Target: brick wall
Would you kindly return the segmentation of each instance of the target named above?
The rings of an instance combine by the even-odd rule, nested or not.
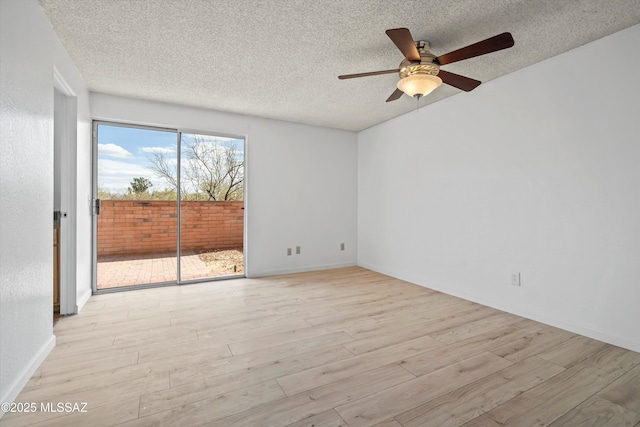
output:
[[[101,213],[98,217],[98,256],[154,254],[176,252],[176,237],[177,203],[170,201],[103,200],[101,204]],[[220,249],[243,248],[243,236],[244,214],[242,201],[204,202],[185,201],[181,203],[181,218],[182,222],[181,237],[183,251],[196,251],[208,249]]]

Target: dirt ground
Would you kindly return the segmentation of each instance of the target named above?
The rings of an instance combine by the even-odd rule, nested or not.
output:
[[[234,274],[242,274],[244,271],[244,258],[242,249],[232,249],[228,250],[219,250],[207,251],[199,253],[199,257],[211,270],[214,275]]]

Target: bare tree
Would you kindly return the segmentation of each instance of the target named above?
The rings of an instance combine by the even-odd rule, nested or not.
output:
[[[184,136],[182,143],[182,157],[181,192],[183,200],[188,199],[217,201],[224,200],[242,200],[244,189],[244,161],[242,152],[238,151],[235,142],[217,138],[211,139],[196,135]],[[173,188],[177,188],[177,181],[176,168],[163,152],[155,152],[150,160],[151,168],[158,177],[162,178]]]
[[[157,177],[162,178],[169,186],[172,190],[177,190],[177,182],[176,165],[168,158],[164,152],[157,151],[152,154],[152,157],[148,159],[151,163],[150,169],[154,171]]]

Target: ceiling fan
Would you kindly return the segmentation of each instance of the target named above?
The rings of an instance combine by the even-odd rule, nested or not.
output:
[[[514,46],[514,41],[512,35],[506,32],[459,49],[437,57],[429,51],[430,46],[428,41],[414,41],[410,31],[406,28],[388,29],[386,33],[405,57],[397,69],[342,75],[338,76],[339,79],[346,79],[394,73],[399,73],[400,78],[396,89],[385,102],[393,101],[401,97],[403,93],[413,97],[419,98],[426,95],[444,83],[468,92],[480,85],[480,81],[440,69],[440,66],[501,50]]]

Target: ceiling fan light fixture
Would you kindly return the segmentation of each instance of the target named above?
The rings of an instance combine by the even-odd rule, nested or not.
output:
[[[397,88],[409,96],[419,98],[427,95],[437,88],[442,84],[442,80],[437,76],[429,74],[418,73],[416,74],[412,74],[399,80],[397,84]]]

